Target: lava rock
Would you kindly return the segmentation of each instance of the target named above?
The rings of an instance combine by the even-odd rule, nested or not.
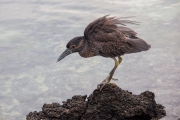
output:
[[[76,95],[71,98],[73,99],[69,99],[61,105],[59,103],[45,104],[43,106],[42,111],[38,112],[37,111],[29,113],[26,118],[28,120],[157,120],[165,116],[166,115],[166,111],[165,111],[163,106],[159,104],[156,104],[155,100],[155,96],[153,92],[147,91],[144,92],[139,95],[134,95],[130,92],[123,90],[116,85],[114,84],[106,84],[108,85],[104,86],[102,90],[100,91],[96,89],[89,97],[85,96]]]

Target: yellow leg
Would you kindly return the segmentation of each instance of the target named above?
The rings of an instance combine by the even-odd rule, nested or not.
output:
[[[117,61],[117,60],[114,56],[113,60],[115,61],[115,65],[113,69],[111,71],[108,76],[102,83],[98,85],[98,89],[100,89],[100,91],[101,91],[103,87],[111,81],[111,79],[114,80],[118,80],[113,78],[112,77],[115,71],[118,66],[122,61],[122,59],[119,55],[118,57],[119,61]]]
[[[122,59],[119,55],[118,57],[119,61],[118,60],[119,65],[122,61]],[[112,80],[117,81],[118,81],[118,79],[112,78],[111,77]]]
[[[118,55],[119,62],[118,60],[119,64],[122,62],[122,58],[119,56]]]

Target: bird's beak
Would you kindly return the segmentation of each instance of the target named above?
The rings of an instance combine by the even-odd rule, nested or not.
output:
[[[74,52],[70,49],[68,47],[59,57],[57,61],[58,62],[64,58],[65,57]]]

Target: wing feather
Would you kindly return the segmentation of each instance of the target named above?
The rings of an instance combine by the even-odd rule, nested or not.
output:
[[[127,23],[128,24],[139,24],[136,21],[124,20],[124,18],[130,18],[128,17],[117,18],[115,17],[110,17],[107,15],[96,20],[91,23],[85,28],[84,35],[85,39],[91,43],[92,45],[93,43],[94,48],[98,49],[100,55],[110,57],[114,57],[122,55],[125,53],[130,53],[142,51],[147,49],[147,43],[141,39],[139,39],[136,37],[136,32],[129,28],[125,27]],[[134,41],[133,42],[134,38],[138,39],[139,40]],[[122,26],[117,26],[120,25]]]

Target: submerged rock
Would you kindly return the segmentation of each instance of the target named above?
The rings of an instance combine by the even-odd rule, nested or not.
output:
[[[123,90],[116,85],[114,84],[106,84],[101,91],[97,90],[94,90],[92,94],[87,98],[87,96],[83,96],[77,95],[73,96],[72,99],[69,99],[61,105],[59,103],[45,104],[43,106],[42,111],[38,112],[31,112],[27,115],[26,119],[29,120],[152,120],[150,119],[156,120],[161,118],[165,116],[166,115],[166,111],[165,111],[163,106],[159,104],[156,104],[155,100],[155,96],[153,92],[147,91],[144,92],[139,95],[134,95],[130,92]]]

